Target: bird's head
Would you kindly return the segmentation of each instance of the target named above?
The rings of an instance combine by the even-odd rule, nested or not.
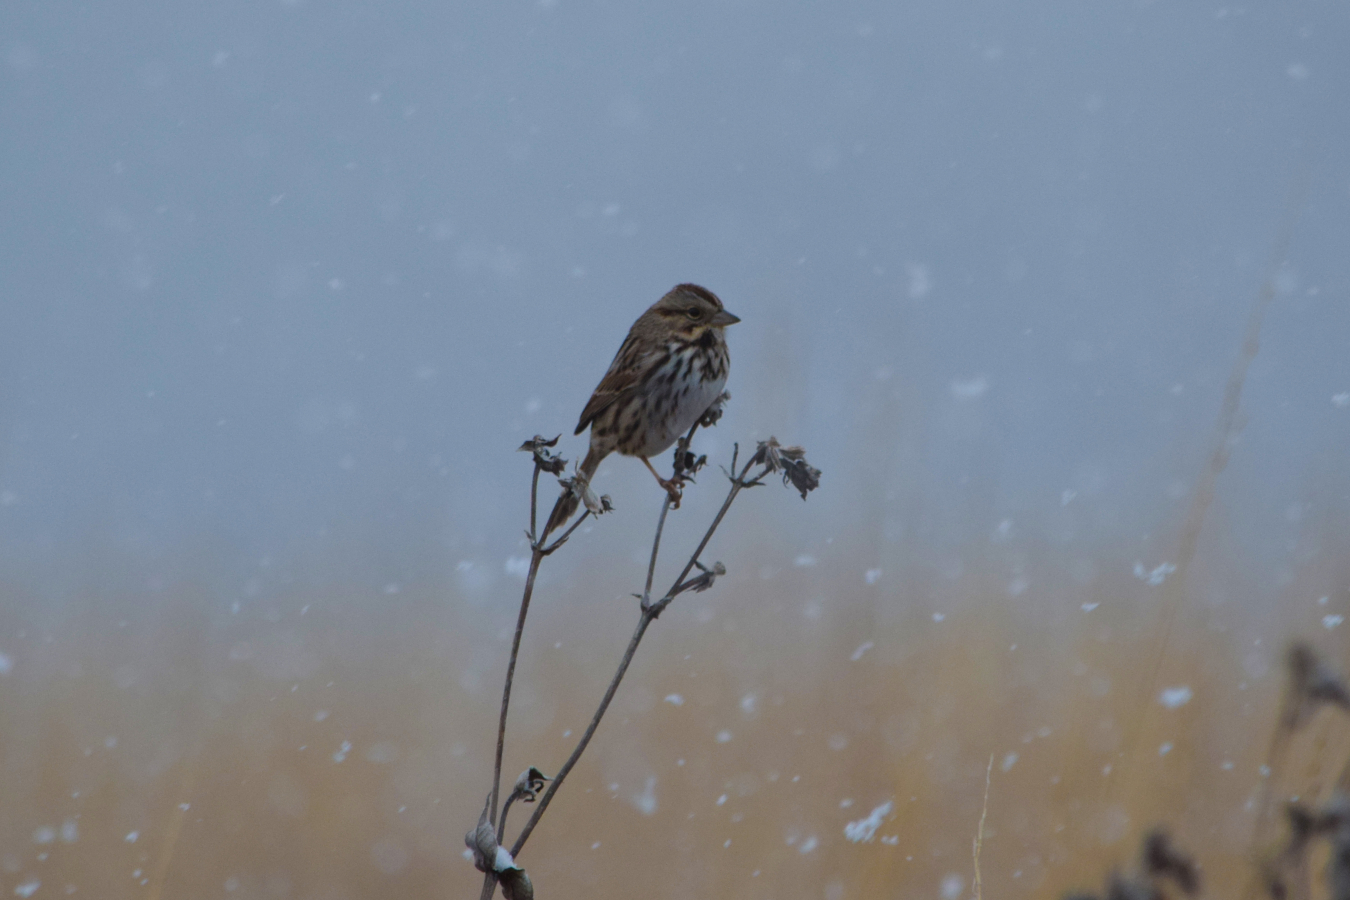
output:
[[[709,290],[695,284],[685,283],[676,286],[648,310],[644,317],[653,319],[669,330],[688,340],[696,340],[712,329],[720,330],[741,320],[725,310],[719,298]]]

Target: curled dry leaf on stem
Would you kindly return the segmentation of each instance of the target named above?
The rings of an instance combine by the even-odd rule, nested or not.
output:
[[[775,437],[771,436],[767,441],[759,442],[756,453],[751,457],[751,465],[763,464],[766,468],[766,473],[781,471],[784,485],[790,484],[799,491],[804,501],[808,492],[819,487],[821,472],[806,461],[804,448],[798,446],[782,447]]]
[[[515,783],[511,797],[528,802],[535,802],[538,792],[542,791],[545,785],[550,779],[537,768],[532,766],[520,774]]]
[[[498,876],[498,880],[506,900],[533,900],[534,896],[532,883],[524,869],[518,867],[501,872]]]
[[[609,495],[597,495],[583,476],[579,473],[571,478],[562,478],[558,480],[566,491],[577,497],[587,510],[597,516],[614,509]]]
[[[478,870],[493,875],[500,885],[507,900],[533,900],[533,886],[525,870],[518,866],[508,850],[500,846],[488,816],[488,806],[486,802],[483,811],[474,829],[468,832],[465,837],[466,845],[472,853],[475,866]],[[522,775],[523,778],[537,770],[531,769]]]
[[[568,461],[548,449],[557,445],[561,435],[551,439],[546,439],[541,435],[535,435],[532,439],[526,441],[518,448],[518,452],[531,452],[538,467],[543,471],[558,475],[564,471]]]
[[[535,802],[539,793],[550,779],[542,774],[540,770],[533,766],[523,772],[517,779],[511,793],[506,797],[497,830],[499,841],[503,836],[508,812],[512,804],[519,799],[525,802]]]
[[[472,853],[475,866],[479,871],[500,873],[509,869],[517,868],[510,852],[500,846],[488,815],[488,805],[486,802],[483,811],[475,827],[465,835],[465,844]]]
[[[726,567],[719,561],[714,563],[713,567],[709,568],[704,566],[696,560],[693,564],[700,570],[700,574],[685,581],[676,588],[675,593],[687,591],[692,591],[696,593],[704,591],[712,587],[716,578],[726,574]]]

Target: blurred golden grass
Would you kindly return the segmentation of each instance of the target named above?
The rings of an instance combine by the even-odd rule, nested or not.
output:
[[[1010,599],[1003,579],[966,574],[937,622],[932,598],[862,581],[850,559],[787,570],[767,549],[730,554],[732,572],[707,594],[683,597],[654,627],[597,738],[522,856],[541,897],[899,897],[973,894],[971,843],[980,822],[988,759],[994,758],[981,858],[985,897],[1053,897],[1066,888],[1097,886],[1108,869],[1132,856],[1139,831],[1163,822],[1203,863],[1210,896],[1234,896],[1245,876],[1260,768],[1275,714],[1283,633],[1268,632],[1258,648],[1244,636],[1256,613],[1242,604],[1181,610],[1160,681],[1190,687],[1195,698],[1173,710],[1158,703],[1146,645],[1158,608],[1137,580],[1098,578],[1092,611],[1081,610],[1083,588],[1050,585]],[[43,893],[117,898],[470,896],[480,883],[461,847],[487,789],[509,610],[474,611],[429,589],[366,596],[318,593],[257,603],[233,616],[187,586],[160,595],[52,608],[11,603],[0,614],[14,668],[0,680],[0,857],[6,893],[37,878]],[[549,772],[563,759],[603,689],[636,615],[635,601],[558,596],[553,585],[528,628],[507,755],[509,776],[533,763]],[[1309,796],[1328,790],[1350,752],[1346,724],[1323,713],[1292,750],[1286,777]],[[843,828],[889,800],[895,807],[870,842],[850,843]],[[1322,631],[1312,611],[1286,615],[1280,627]],[[1135,753],[1121,757],[1133,728]]]

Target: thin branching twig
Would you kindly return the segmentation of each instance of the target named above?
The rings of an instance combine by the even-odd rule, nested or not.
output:
[[[682,593],[706,591],[726,570],[720,561],[706,567],[699,559],[738,495],[745,489],[761,485],[769,474],[778,473],[804,496],[819,485],[820,472],[808,464],[800,447],[781,447],[774,438],[759,443],[757,451],[738,470],[739,446],[734,447],[731,469],[726,471],[731,485],[719,511],[668,590],[657,600],[651,598],[661,539],[670,509],[678,507],[678,486],[691,481],[707,457],[695,457],[688,449],[697,427],[711,425],[721,413],[719,403],[679,441],[676,451],[673,480],[677,489],[664,497],[641,595],[639,621],[616,670],[588,726],[546,790],[542,786],[548,779],[533,767],[523,773],[497,815],[509,701],[523,629],[541,560],[561,547],[588,516],[598,515],[610,508],[609,497],[595,497],[588,484],[561,478],[565,489],[578,492],[587,510],[551,544],[547,527],[542,535],[536,533],[537,488],[539,472],[561,473],[565,463],[548,449],[558,442],[537,437],[520,448],[534,453],[535,467],[531,483],[530,562],[510,654],[499,719],[493,786],[476,827],[465,836],[476,866],[485,873],[481,900],[490,900],[499,882],[509,900],[534,896],[531,883],[515,860],[555,795],[588,746],[615,695],[650,624]],[[508,852],[502,845],[509,806],[518,798],[533,803],[538,796],[536,807]],[[751,478],[751,469],[761,467]]]
[[[667,592],[656,602],[651,601],[651,588],[661,540],[668,512],[673,504],[669,495],[664,499],[659,517],[640,607],[640,618],[616,671],[587,727],[567,760],[560,769],[511,848],[513,857],[519,853],[552,799],[587,747],[614,697],[649,626],[680,593],[697,588],[685,580],[691,570],[697,565],[701,554],[722,522],[729,508],[741,491],[757,483],[759,479],[746,479],[754,459],[746,463],[739,473],[731,476],[731,486],[721,507],[696,548]]]

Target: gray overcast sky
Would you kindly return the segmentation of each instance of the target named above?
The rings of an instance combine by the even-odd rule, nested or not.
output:
[[[745,321],[731,330],[733,407],[705,450],[772,434],[805,445],[826,474],[811,532],[834,534],[880,502],[888,541],[982,538],[1006,518],[1089,542],[1133,542],[1169,520],[1200,467],[1224,383],[1300,172],[1309,186],[1243,405],[1248,423],[1222,486],[1257,553],[1276,551],[1300,504],[1347,503],[1343,458],[1350,445],[1350,6],[1344,3],[1033,3],[385,3],[332,2],[5,4],[0,29],[0,569],[43,595],[59,595],[82,566],[185,573],[184,547],[210,546],[228,573],[269,559],[361,569],[374,582],[438,573],[467,552],[508,555],[520,533],[526,462],[510,451],[531,433],[566,433],[634,317],[678,280],[704,283]],[[612,460],[600,472],[618,506],[645,524],[657,499],[636,462]]]

